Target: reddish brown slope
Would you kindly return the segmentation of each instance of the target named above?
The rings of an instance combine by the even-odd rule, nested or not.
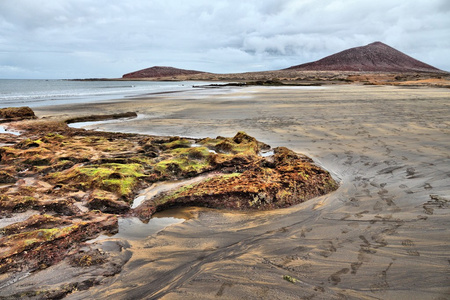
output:
[[[335,54],[326,57],[317,61],[290,67],[285,70],[325,71],[365,71],[388,72],[445,72],[434,67],[417,60],[381,42],[375,42],[364,46],[351,48]]]
[[[165,77],[169,77],[183,75],[190,75],[204,73],[204,72],[192,70],[187,70],[170,67],[156,66],[150,68],[144,69],[123,75],[122,78],[150,78]]]

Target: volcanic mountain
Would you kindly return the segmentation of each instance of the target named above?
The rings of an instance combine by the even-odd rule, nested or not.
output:
[[[183,75],[192,75],[196,74],[205,73],[204,72],[192,70],[187,70],[170,67],[159,66],[155,66],[150,68],[144,69],[126,74],[121,77],[124,78],[148,78],[165,77],[169,77]]]
[[[335,54],[326,57],[316,61],[295,66],[290,67],[284,70],[307,71],[355,71],[388,72],[445,72],[441,70],[417,60],[381,42],[375,42],[364,46],[351,48]]]

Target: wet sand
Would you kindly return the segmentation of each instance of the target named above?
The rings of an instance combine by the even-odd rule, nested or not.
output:
[[[450,90],[441,88],[412,88],[352,85],[310,88],[254,87],[213,90],[199,90],[86,105],[39,108],[34,109],[38,116],[63,115],[68,116],[138,111],[139,118],[123,122],[109,122],[100,126],[103,130],[197,137],[231,136],[241,130],[272,146],[283,146],[308,155],[335,175],[342,185],[336,192],[287,209],[254,213],[243,213],[215,210],[194,210],[196,217],[140,240],[130,240],[132,257],[119,275],[105,279],[102,285],[70,295],[68,299],[103,298],[116,299],[328,299],[448,299],[450,295]],[[296,282],[285,280],[285,274],[295,278]]]

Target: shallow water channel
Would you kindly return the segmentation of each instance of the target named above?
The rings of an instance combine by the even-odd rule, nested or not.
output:
[[[138,217],[119,218],[118,222],[119,232],[112,236],[108,236],[102,235],[95,239],[90,241],[91,243],[97,241],[112,238],[141,239],[156,233],[173,224],[181,223],[187,219],[189,214],[185,212],[181,213],[176,208],[165,212],[156,214],[146,223],[142,222]],[[210,173],[208,174],[189,179],[176,181],[162,182],[158,182],[143,190],[141,190],[132,203],[131,208],[136,208],[144,202],[150,200],[161,193],[176,189],[182,186],[196,183],[210,177],[217,176],[217,173]],[[114,120],[93,121],[85,122],[78,122],[69,124],[70,127],[77,128],[84,128],[92,130],[100,130],[95,126],[119,121],[116,119]],[[196,147],[201,146],[194,143],[191,147]],[[138,119],[144,117],[141,115],[136,118],[131,118],[132,119]],[[119,119],[122,121],[130,120],[130,118],[123,119]]]
[[[112,236],[108,236],[102,235],[90,242],[93,242],[110,238],[124,238],[130,240],[142,239],[158,232],[171,225],[181,223],[190,218],[189,210],[193,208],[181,208],[179,209],[173,209],[158,213],[155,214],[147,223],[143,222],[137,217],[119,218],[118,223],[119,229],[118,233]],[[140,192],[134,200],[131,208],[136,208],[145,201],[147,201],[162,193],[187,185],[197,183],[207,178],[213,177],[219,175],[216,173],[209,173],[197,177],[183,180],[166,182],[158,182],[153,184],[149,187],[140,191]]]

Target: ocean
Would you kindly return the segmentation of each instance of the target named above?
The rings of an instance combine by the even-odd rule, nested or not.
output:
[[[147,94],[172,91],[181,91],[191,89],[193,85],[204,84],[201,82],[166,82],[144,81],[81,81],[59,80],[22,80],[0,79],[0,108],[25,106],[34,107],[53,105],[76,103],[85,103],[94,102],[111,99],[119,99],[127,97],[135,97]]]

